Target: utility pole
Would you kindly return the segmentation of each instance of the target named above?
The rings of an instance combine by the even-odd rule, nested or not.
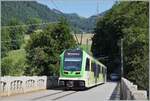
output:
[[[123,68],[123,39],[121,39],[121,76],[122,78],[124,73]]]
[[[99,13],[99,0],[97,0],[97,17]]]
[[[124,73],[122,72],[124,72],[123,69],[123,38],[121,38],[121,75],[120,88],[120,100],[123,100],[123,95],[122,91],[124,91],[122,89],[123,87],[121,83],[122,83],[122,78]]]
[[[86,49],[88,53],[88,39],[87,37],[86,44]]]
[[[96,22],[98,22],[99,12],[99,0],[97,0],[97,2],[96,13],[97,13]]]
[[[78,46],[77,47],[80,45],[79,41],[75,32],[72,32],[73,36],[74,35],[76,42]]]
[[[82,31],[81,36],[80,45],[82,45],[82,40],[84,31],[83,33]]]

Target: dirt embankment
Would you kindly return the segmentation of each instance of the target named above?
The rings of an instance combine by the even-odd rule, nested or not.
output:
[[[87,39],[88,41],[88,45],[91,45],[92,44],[92,40],[91,40],[94,34],[83,34],[82,40],[82,44],[87,44]],[[76,34],[77,38],[80,43],[81,40],[81,34]],[[74,37],[76,41],[77,41],[75,37],[75,34]]]

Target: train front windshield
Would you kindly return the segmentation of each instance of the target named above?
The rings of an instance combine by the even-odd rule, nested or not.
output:
[[[80,71],[81,70],[82,58],[82,51],[80,50],[77,50],[73,51],[66,51],[64,57],[64,70],[69,71]]]

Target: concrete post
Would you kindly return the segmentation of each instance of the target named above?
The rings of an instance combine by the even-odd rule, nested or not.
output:
[[[128,80],[124,78],[122,78],[121,81],[121,86],[122,84],[121,90],[122,94],[121,92],[122,98],[122,100],[147,100],[147,92],[144,90],[139,90],[137,89],[137,85],[135,85],[131,82]]]
[[[144,90],[140,90],[136,91],[133,91],[132,93],[133,95],[132,100],[147,100],[147,92]]]

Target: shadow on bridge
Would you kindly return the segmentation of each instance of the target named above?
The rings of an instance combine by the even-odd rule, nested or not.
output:
[[[86,91],[96,87],[104,84],[105,83],[102,83],[91,87],[85,88],[86,87],[80,88],[82,87],[76,87],[70,88],[58,86],[54,87],[50,87],[46,89],[49,90],[57,90],[61,91],[59,90],[64,91]]]
[[[109,99],[110,100],[120,100],[120,82],[118,82],[117,85],[113,91]]]

